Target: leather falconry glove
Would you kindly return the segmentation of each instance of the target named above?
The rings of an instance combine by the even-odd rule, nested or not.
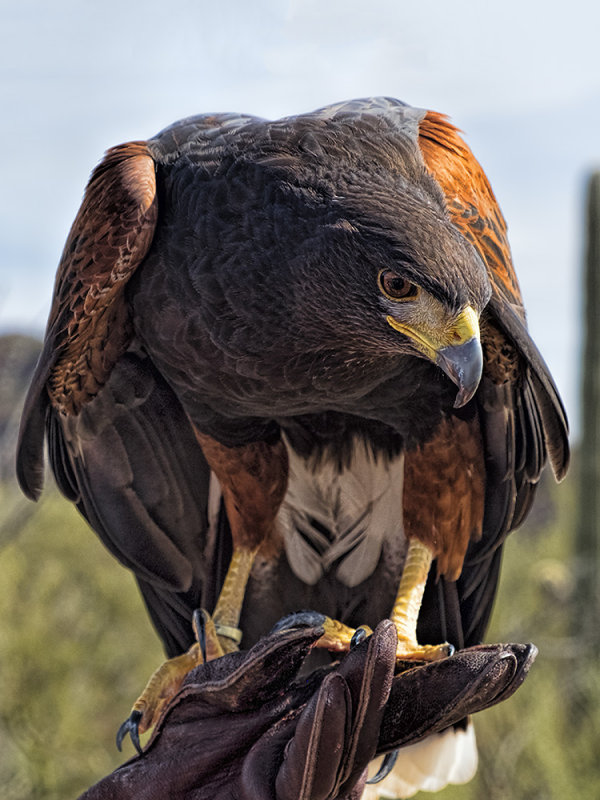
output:
[[[462,650],[447,659],[412,668],[395,676],[396,632],[391,621],[382,621],[373,634],[353,648],[340,662],[298,678],[299,669],[324,630],[317,626],[288,629],[267,635],[249,650],[233,653],[195,668],[164,711],[145,750],[84,793],[79,800],[156,800],[166,798],[201,800],[358,800],[363,790],[369,762],[376,756],[440,731],[469,715],[508,698],[522,683],[537,652],[532,645],[486,645]]]

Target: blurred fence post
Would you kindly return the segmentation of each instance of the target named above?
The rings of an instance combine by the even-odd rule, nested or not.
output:
[[[600,650],[600,626],[598,621],[600,613],[600,373],[600,172],[595,172],[590,177],[587,193],[586,245],[584,269],[584,342],[582,372],[582,434],[581,441],[576,548],[577,563],[579,564],[575,613],[576,628],[591,651],[590,655]]]

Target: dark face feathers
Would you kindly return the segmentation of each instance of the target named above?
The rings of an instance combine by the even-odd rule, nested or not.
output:
[[[368,173],[344,171],[323,176],[317,168],[311,175],[305,163],[300,173],[271,159],[267,162],[237,164],[226,173],[226,181],[258,187],[253,216],[248,215],[248,198],[238,196],[237,203],[245,218],[236,216],[236,204],[231,202],[231,190],[223,198],[223,203],[212,204],[212,214],[222,208],[221,236],[227,228],[241,231],[240,241],[235,242],[235,233],[224,237],[233,245],[226,265],[214,271],[229,305],[243,320],[250,293],[245,291],[249,281],[267,302],[272,313],[271,295],[289,319],[302,318],[320,322],[321,329],[314,346],[324,347],[323,333],[333,327],[337,341],[342,328],[347,335],[373,336],[374,313],[380,321],[387,310],[377,287],[377,275],[382,268],[391,267],[433,295],[452,312],[470,304],[480,312],[491,295],[486,270],[479,256],[449,222],[440,191],[422,167],[410,176],[383,172]],[[360,321],[369,324],[366,331]]]
[[[303,350],[340,347],[347,352],[376,355],[391,351],[416,355],[411,343],[390,328],[386,321],[387,315],[402,315],[414,303],[394,303],[381,292],[377,278],[382,269],[392,270],[439,302],[450,317],[470,305],[479,314],[488,302],[491,292],[486,269],[478,254],[450,223],[438,192],[423,170],[420,183],[415,186],[401,176],[395,176],[391,186],[389,176],[382,176],[378,184],[371,175],[353,175],[352,183],[340,176],[333,196],[325,197],[312,188],[283,185],[277,204],[279,241],[284,247],[266,248],[267,259],[272,251],[274,257],[257,265],[263,287],[268,293],[275,284],[280,286],[280,310],[294,329],[294,339]],[[287,201],[289,205],[287,216],[283,210]]]

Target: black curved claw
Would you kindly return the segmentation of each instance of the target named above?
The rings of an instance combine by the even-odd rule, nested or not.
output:
[[[116,737],[116,744],[119,751],[122,751],[122,743],[127,733],[129,733],[131,740],[139,755],[142,755],[142,749],[139,737],[139,726],[142,716],[142,712],[137,710],[133,710],[128,718],[123,722],[118,731]]]
[[[351,650],[357,646],[367,638],[369,634],[367,630],[363,626],[359,626],[355,631],[351,639],[350,646]]]
[[[207,662],[206,644],[206,617],[203,609],[196,609],[193,613],[193,617],[192,621],[196,637],[200,647],[203,660],[203,664]]]
[[[367,784],[373,784],[378,783],[385,779],[393,769],[396,763],[399,752],[398,748],[386,754],[378,771],[372,778],[366,781]]]

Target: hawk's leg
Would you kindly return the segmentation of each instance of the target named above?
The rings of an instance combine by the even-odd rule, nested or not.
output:
[[[270,443],[260,441],[237,447],[227,447],[206,434],[196,431],[196,437],[211,468],[218,480],[232,536],[233,552],[229,568],[213,613],[216,631],[224,653],[236,650],[243,636],[238,626],[247,585],[254,560],[259,549],[263,547],[263,553],[274,548],[274,523],[287,487],[288,471],[287,449],[281,440]]]
[[[446,643],[439,645],[420,645],[417,640],[416,631],[418,617],[429,572],[433,558],[431,550],[417,539],[410,539],[406,559],[395,602],[390,617],[396,627],[398,635],[397,660],[411,660],[428,661],[440,659],[452,654],[454,647]]]
[[[398,635],[397,661],[432,661],[447,657],[454,652],[454,647],[447,643],[436,645],[422,645],[418,643],[416,634],[417,622],[424,591],[433,557],[431,550],[417,539],[410,539],[406,559],[395,602],[390,617],[396,627]],[[342,652],[348,650],[357,631],[336,620],[325,617],[322,622],[325,632],[316,645],[332,652]],[[365,625],[357,630],[364,630],[371,632]]]
[[[416,625],[432,560],[436,559],[437,574],[451,581],[458,580],[470,539],[480,538],[482,528],[485,484],[485,468],[478,417],[474,408],[468,419],[451,416],[443,419],[429,440],[419,447],[405,453],[403,497],[403,517],[404,531],[409,543],[403,572],[391,616],[398,631],[398,660],[434,660],[448,655],[451,645],[420,646],[416,637]]]
[[[257,550],[237,547],[234,551],[212,618],[204,609],[194,612],[193,625],[197,641],[185,653],[163,662],[151,677],[143,691],[134,704],[130,715],[120,728],[117,735],[117,745],[120,750],[124,735],[129,733],[136,748],[140,752],[139,734],[148,730],[156,724],[163,709],[180,688],[188,672],[198,665],[219,657],[238,648],[242,635],[238,627],[240,613],[247,583]]]
[[[237,649],[243,636],[238,626],[250,572],[259,548],[273,547],[274,521],[286,490],[288,473],[287,452],[281,439],[273,443],[257,442],[238,447],[227,447],[208,436],[196,431],[196,435],[211,468],[218,478],[232,535],[233,553],[212,617],[204,609],[194,617],[194,627],[198,641],[185,653],[167,661],[156,671],[135,704],[129,718],[120,728],[117,738],[118,746],[128,732],[139,750],[139,734],[155,725],[167,701],[177,692],[188,672],[206,659],[211,660]]]
[[[212,616],[212,626],[206,629],[207,646],[213,646],[215,654],[212,658],[237,650],[243,635],[238,626],[246,589],[251,570],[257,553],[257,548],[252,549],[247,547],[239,546],[234,548],[231,560],[219,597]],[[209,652],[208,660],[212,660]]]

